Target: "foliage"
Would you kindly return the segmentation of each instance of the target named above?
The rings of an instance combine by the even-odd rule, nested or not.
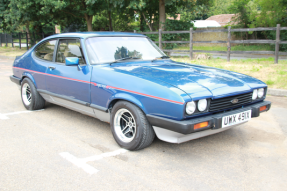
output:
[[[260,9],[257,16],[256,17],[256,26],[273,27],[277,25],[275,24],[280,24],[284,26],[287,26],[287,11],[286,13],[287,7],[287,0],[277,0],[272,2],[272,6],[270,6],[270,1],[266,0],[256,0],[256,2],[258,5],[258,6]]]
[[[236,23],[237,27],[244,28],[250,28],[254,27],[254,21],[256,17],[257,13],[257,5],[252,1],[254,0],[234,0],[232,5],[229,7],[229,11],[236,14],[233,21]]]
[[[167,19],[165,24],[166,26],[166,31],[174,31],[185,30],[189,30],[193,27],[193,23],[187,21],[171,20]],[[189,39],[189,33],[184,33],[186,34],[162,34],[162,41],[188,41]],[[169,43],[167,44],[163,44],[163,48],[166,49],[172,49],[178,46],[178,44],[172,43],[174,44]],[[155,41],[159,41],[159,37],[158,34],[147,34],[147,35],[151,40]]]
[[[130,0],[129,6],[127,8],[132,10],[136,12],[136,14],[138,14],[141,20],[145,18],[142,18],[144,13],[146,18],[145,22],[146,24],[151,26],[152,30],[158,30],[159,26],[159,1],[157,0],[138,0],[140,1],[134,0]],[[181,13],[181,14],[185,11],[191,11],[195,4],[196,0],[165,0],[165,11],[168,16],[172,17],[176,17],[176,14]],[[197,0],[200,1],[211,1],[209,0]]]
[[[29,27],[36,32],[44,32],[44,30],[48,30],[48,28],[52,25],[54,28],[54,20],[53,16],[50,11],[47,11],[50,9],[43,9],[45,6],[43,2],[44,1],[37,0],[33,1],[23,0],[12,0],[8,1],[4,1],[7,2],[3,5],[6,7],[5,11],[0,11],[1,23],[1,27],[7,32],[11,32],[16,30],[19,29],[19,26],[23,26]],[[4,0],[3,1],[0,3],[2,8]]]
[[[169,31],[190,30],[193,26],[193,22],[192,24],[190,21],[183,22],[185,21],[171,20],[166,20],[165,26],[166,24],[166,30]],[[183,34],[163,34],[162,36],[162,40],[165,41],[188,41],[189,39],[190,34],[189,33],[185,33]],[[177,46],[177,44],[173,44],[169,43],[168,44],[164,44],[164,49],[171,49]]]
[[[7,12],[8,8],[9,2],[8,0],[0,0],[0,28],[5,29],[6,29],[8,24],[5,20],[5,15],[9,13]]]
[[[234,0],[232,5],[229,8],[230,12],[237,13],[235,20],[237,23],[235,27],[244,28],[267,27],[275,27],[277,23],[282,25],[280,26],[287,26],[287,0],[279,0],[273,1],[271,6],[269,0]],[[264,31],[262,32],[256,32],[256,36],[260,38],[276,40],[276,31]],[[280,31],[281,40],[287,41],[287,31]],[[280,45],[280,51],[287,51],[287,45]],[[274,45],[271,45],[271,46],[274,51]],[[253,34],[253,32],[249,32],[249,34]]]
[[[214,4],[214,0],[197,0],[195,6],[192,7],[192,11],[195,18],[193,19],[196,20],[203,20],[207,19],[210,15],[210,9],[213,4]]]
[[[257,0],[258,6],[260,7],[260,11],[256,17],[256,27],[274,27],[278,24],[280,24],[282,28],[283,27],[287,26],[287,11],[286,13],[287,7],[287,0],[279,0],[272,2],[272,6],[270,6],[270,2],[266,0]],[[268,39],[276,39],[276,32],[274,31],[266,31],[264,32],[263,33],[264,37]],[[287,31],[281,30],[280,33],[280,40],[287,41]],[[280,51],[287,51],[287,45],[280,45]],[[275,44],[271,46],[275,47]]]
[[[208,16],[224,14],[231,14],[235,12],[230,11],[229,8],[233,2],[235,0],[214,0],[212,5],[210,7],[210,11],[208,15]]]

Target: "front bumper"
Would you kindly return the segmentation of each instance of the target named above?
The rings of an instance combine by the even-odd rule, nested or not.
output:
[[[178,121],[164,118],[150,115],[147,115],[148,120],[153,127],[158,138],[165,141],[175,143],[179,143],[206,136],[220,132],[228,129],[234,126],[230,126],[226,128],[222,128],[222,117],[227,116],[234,114],[250,110],[252,111],[251,116],[253,118],[259,116],[261,112],[265,112],[269,110],[271,106],[271,102],[267,101],[262,102],[258,103],[238,109],[226,112],[203,117],[199,117],[199,118],[181,121]],[[203,122],[207,121],[209,126],[196,130],[194,130],[194,125]],[[266,110],[260,111],[260,107],[266,106]],[[238,125],[233,125],[236,126]]]

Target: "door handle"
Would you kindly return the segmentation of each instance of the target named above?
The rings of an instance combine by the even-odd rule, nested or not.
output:
[[[53,70],[57,67],[52,66],[47,67],[52,70]]]

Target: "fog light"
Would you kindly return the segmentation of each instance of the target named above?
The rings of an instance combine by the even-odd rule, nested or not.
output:
[[[201,123],[195,124],[194,126],[194,130],[206,127],[208,126],[208,122],[203,122]]]

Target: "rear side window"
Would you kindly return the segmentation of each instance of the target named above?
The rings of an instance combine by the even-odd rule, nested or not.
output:
[[[41,59],[49,61],[53,61],[53,55],[55,47],[57,41],[56,40],[53,40],[46,42],[40,45],[36,48],[35,53],[36,57],[40,58]]]
[[[80,40],[78,39],[62,39],[64,40],[60,40],[59,42],[56,59],[56,62],[65,63],[65,58],[68,57],[78,57],[79,59],[79,64],[81,65],[85,64],[81,51],[81,47]]]

